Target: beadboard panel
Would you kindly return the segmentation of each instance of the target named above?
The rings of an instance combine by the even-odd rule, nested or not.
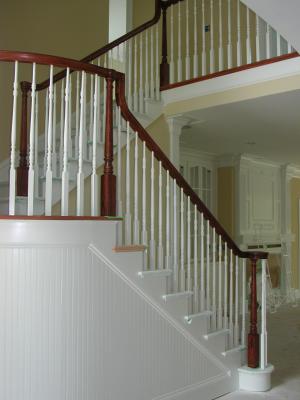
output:
[[[97,256],[85,245],[30,245],[0,246],[0,313],[1,317],[0,332],[0,399],[11,400],[117,400],[148,400],[161,398],[182,398],[183,392],[191,393],[186,398],[195,399],[197,389],[204,393],[206,387],[216,387],[206,399],[212,398],[229,390],[226,385],[218,385],[226,375],[224,370],[177,329],[148,301],[105,261]]]

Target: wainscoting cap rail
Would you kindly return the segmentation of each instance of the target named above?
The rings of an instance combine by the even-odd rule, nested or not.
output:
[[[121,79],[122,74],[112,69],[109,69],[97,66],[72,59],[61,57],[36,53],[14,51],[0,50],[0,61],[7,62],[19,62],[32,64],[35,63],[41,65],[52,65],[59,68],[69,68],[73,71],[82,71],[101,76],[101,77],[115,79]],[[40,90],[43,88],[37,86],[36,90]],[[50,83],[49,79],[46,81]]]
[[[227,244],[229,249],[231,249],[235,255],[244,258],[250,259],[254,262],[261,259],[268,259],[268,252],[256,252],[242,251],[233,240],[201,200],[184,178],[157,144],[137,120],[131,112],[127,104],[125,94],[125,75],[121,75],[121,79],[116,80],[116,100],[119,107],[120,107],[123,118],[128,121],[130,126],[138,135],[141,140],[145,142],[148,149],[153,153],[155,157],[169,173],[171,177],[175,180],[177,184],[190,199],[193,204],[197,206],[198,211],[209,221],[211,225]]]

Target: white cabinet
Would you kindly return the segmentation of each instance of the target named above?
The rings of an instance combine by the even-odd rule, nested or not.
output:
[[[280,166],[246,158],[241,157],[237,167],[237,187],[238,209],[237,229],[240,243],[246,245],[267,243],[280,241],[281,228],[280,223]]]

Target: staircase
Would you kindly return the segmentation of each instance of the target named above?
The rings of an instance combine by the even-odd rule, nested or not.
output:
[[[160,338],[168,350],[158,346],[160,353],[166,351],[166,370],[148,382],[143,374],[137,390],[130,390],[137,384],[128,371],[127,381],[122,383],[124,399],[196,399],[212,399],[241,387],[249,385],[249,378],[245,384],[245,374],[256,376],[268,373],[267,382],[259,386],[263,391],[270,386],[266,347],[267,339],[265,293],[266,253],[241,251],[144,128],[161,111],[160,90],[185,85],[223,73],[229,73],[248,64],[253,68],[265,58],[270,59],[295,56],[290,45],[274,31],[277,39],[276,54],[273,54],[271,27],[266,25],[265,36],[261,36],[262,22],[252,14],[240,3],[229,3],[225,11],[224,2],[210,1],[208,9],[205,2],[177,1],[156,1],[155,15],[152,20],[89,56],[80,62],[52,56],[0,51],[0,61],[14,65],[11,123],[10,158],[6,165],[9,178],[0,182],[0,210],[3,226],[13,233],[15,220],[31,232],[47,232],[54,219],[60,219],[58,227],[72,239],[67,246],[83,245],[77,233],[73,243],[72,225],[65,220],[74,219],[79,233],[81,220],[90,220],[99,227],[86,233],[85,253],[80,254],[88,265],[103,265],[129,289],[140,296],[136,307],[148,306],[154,311],[149,328],[153,336]],[[262,267],[261,332],[259,337],[257,319],[256,267],[259,261]],[[164,369],[159,365],[157,348],[149,348],[145,356],[153,368]],[[21,100],[19,90],[21,70],[25,62],[31,65],[31,80],[21,82]],[[49,79],[37,84],[38,71],[45,66],[49,67]],[[251,293],[249,299],[247,292],[246,265],[248,259],[251,267]],[[124,367],[131,362],[129,353],[122,348],[118,358]],[[204,29],[199,32],[199,17],[204,28],[208,15],[210,20],[208,48]],[[123,325],[127,327],[130,318],[134,318],[129,308],[124,306]],[[185,46],[181,47],[183,9],[185,13]],[[105,302],[114,302],[114,297],[101,286],[98,278],[97,282],[106,294]],[[27,240],[24,234],[8,245],[15,246]],[[104,395],[116,399],[116,389],[108,388]],[[174,345],[177,363],[173,366],[170,342]],[[69,383],[65,381],[57,398],[63,397]],[[21,126],[20,155],[17,144],[17,129]],[[250,308],[250,332],[246,338],[248,308]],[[53,240],[45,233],[40,244],[44,245]],[[157,317],[167,323],[169,331],[159,325]],[[147,324],[140,314],[134,324]],[[225,20],[228,33],[226,40],[222,34]],[[40,226],[29,221],[40,215]],[[177,342],[170,338],[175,332],[182,338]],[[40,239],[35,233],[34,240],[28,243],[29,248]],[[184,341],[181,354],[177,354],[180,340]],[[90,399],[100,390],[96,383]],[[170,30],[167,25],[167,10],[170,10]],[[233,25],[238,29],[235,36],[230,33]],[[89,369],[89,356],[82,349]],[[161,53],[158,44],[161,37],[163,45]],[[50,258],[58,257],[55,248]],[[72,399],[83,398],[74,392]],[[86,376],[79,381],[88,385]],[[170,59],[166,53],[170,42]],[[217,27],[214,16],[216,10],[218,17]],[[192,42],[194,46],[193,58],[190,47]],[[136,349],[136,344],[130,343],[131,349]],[[46,302],[51,300],[50,289]],[[91,313],[92,303],[86,306]],[[250,371],[245,367],[246,357]],[[95,328],[90,320],[90,330]],[[169,385],[162,385],[165,378]],[[151,351],[157,359],[151,359]]]

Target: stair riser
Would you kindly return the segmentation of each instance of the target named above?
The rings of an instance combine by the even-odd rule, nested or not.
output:
[[[180,297],[176,298],[173,298],[166,301],[164,301],[161,297],[161,301],[163,305],[163,306],[166,310],[168,312],[174,317],[182,322],[183,322],[183,316],[187,315],[189,311],[189,298],[187,297]]]
[[[228,335],[222,334],[223,335],[218,335],[211,337],[207,340],[206,339],[207,346],[213,353],[219,355],[226,350],[227,346]]]
[[[146,276],[142,278],[140,276],[139,278],[139,282],[140,286],[146,293],[150,295],[154,298],[160,297],[165,294],[167,293],[167,277],[151,276]]]
[[[191,323],[189,323],[185,322],[186,329],[187,329],[196,340],[200,340],[203,341],[203,335],[207,334],[209,330],[209,317],[204,316],[202,317],[194,318]]]

